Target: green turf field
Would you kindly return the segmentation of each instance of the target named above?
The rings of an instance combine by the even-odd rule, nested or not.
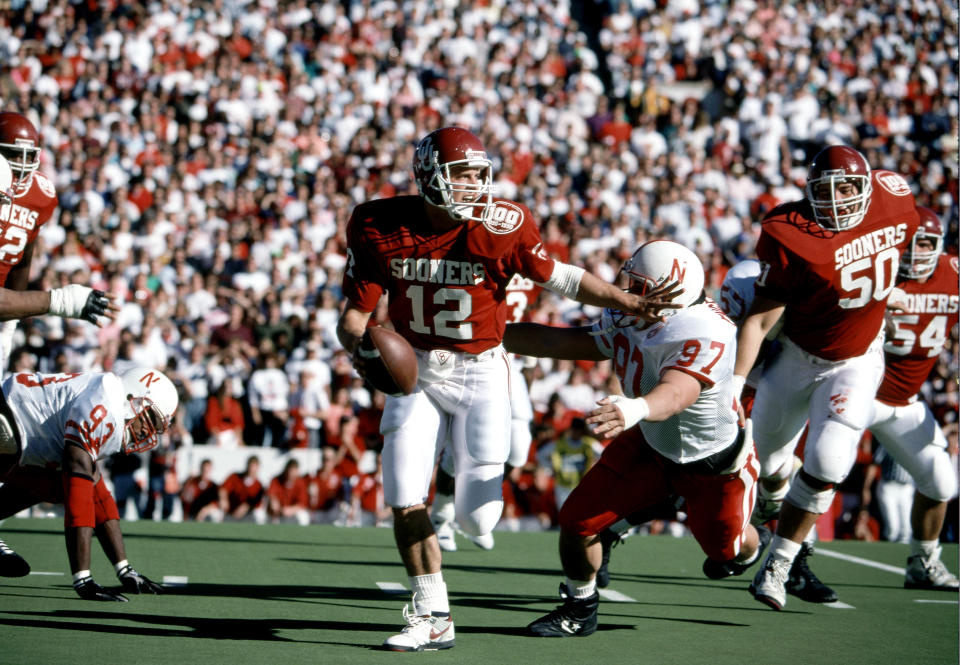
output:
[[[555,533],[497,533],[497,548],[487,553],[462,540],[458,552],[445,555],[445,574],[456,620],[457,646],[449,651],[402,655],[378,649],[383,639],[401,627],[400,610],[408,596],[386,593],[377,583],[407,584],[389,530],[324,527],[137,523],[124,523],[129,560],[151,578],[186,577],[187,582],[162,596],[132,597],[128,604],[82,601],[73,594],[69,574],[35,574],[19,579],[0,578],[0,664],[117,663],[283,663],[374,663],[419,660],[453,663],[743,664],[956,664],[958,660],[958,607],[956,594],[903,590],[901,574],[826,555],[834,551],[902,569],[907,551],[906,545],[851,542],[823,543],[812,567],[837,589],[846,608],[811,605],[790,597],[783,613],[769,610],[748,596],[746,577],[714,583],[701,576],[702,555],[692,538],[635,537],[613,551],[611,589],[633,600],[601,602],[600,631],[587,638],[539,639],[522,636],[523,625],[555,606],[559,578]],[[29,561],[35,573],[65,573],[67,566],[60,521],[11,519],[0,526],[0,536]],[[116,586],[113,570],[95,544],[93,575],[102,585]],[[943,557],[953,571],[957,570],[957,547],[949,546]]]

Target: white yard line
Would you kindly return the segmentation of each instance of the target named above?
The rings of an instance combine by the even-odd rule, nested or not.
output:
[[[389,594],[404,594],[409,592],[403,584],[394,582],[376,582],[377,587],[382,591]]]
[[[846,603],[840,601],[836,601],[831,603],[827,603],[823,604],[827,607],[830,607],[836,609],[856,609],[855,607]],[[819,548],[817,551],[820,552]]]
[[[163,576],[162,580],[162,584],[166,586],[186,586],[188,583],[188,576]]]
[[[64,572],[46,571],[32,571],[28,574],[32,575],[55,576],[62,576],[66,574]]]
[[[943,604],[958,605],[958,599],[950,600],[943,600],[921,599],[915,599],[914,602],[918,603],[939,604]]]
[[[635,599],[612,589],[597,589],[600,596],[607,600],[615,602],[637,602]]]
[[[894,566],[854,556],[823,549],[817,545],[815,552],[830,557],[874,568],[901,575],[905,575],[906,572],[904,568]]]

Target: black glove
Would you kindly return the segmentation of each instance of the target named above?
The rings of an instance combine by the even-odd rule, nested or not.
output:
[[[128,599],[120,593],[103,588],[89,575],[78,580],[74,581],[73,585],[75,590],[80,597],[85,600],[113,601],[118,602],[128,602]]]
[[[105,292],[98,290],[92,290],[88,296],[81,313],[81,319],[97,324],[97,317],[103,315],[107,312],[110,301],[106,296]]]
[[[148,578],[137,571],[128,564],[121,569],[117,574],[124,590],[131,594],[149,593],[158,594],[164,591],[162,586],[152,581]]]

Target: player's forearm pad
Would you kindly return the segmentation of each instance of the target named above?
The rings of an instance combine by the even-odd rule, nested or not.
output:
[[[553,271],[550,277],[543,285],[547,288],[559,294],[571,299],[576,299],[585,269],[558,261],[555,261]]]

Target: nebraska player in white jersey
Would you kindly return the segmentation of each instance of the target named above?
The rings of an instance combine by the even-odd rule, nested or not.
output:
[[[642,245],[623,267],[632,291],[640,293],[677,278],[684,290],[673,302],[683,307],[658,321],[646,322],[608,309],[593,327],[560,328],[531,324],[510,325],[504,340],[508,350],[526,355],[598,360],[611,358],[624,394],[604,397],[586,419],[598,436],[616,437],[564,503],[560,515],[560,552],[566,580],[561,587],[562,606],[527,626],[529,633],[547,637],[584,636],[596,631],[598,604],[595,576],[601,562],[600,532],[632,513],[657,504],[677,493],[686,499],[689,528],[707,556],[703,573],[714,579],[741,574],[758,559],[763,545],[760,533],[749,521],[759,467],[752,447],[739,427],[733,375],[737,327],[703,291],[704,275],[700,261],[691,250],[668,240],[655,240]]]
[[[943,349],[948,334],[957,327],[960,304],[958,289],[958,258],[942,255],[944,228],[936,213],[926,207],[917,207],[921,224],[901,262],[899,289],[891,298],[889,319],[892,325],[885,343],[885,373],[874,403],[869,429],[894,459],[909,471],[916,487],[911,515],[912,537],[904,587],[956,591],[960,584],[940,560],[939,535],[945,519],[947,502],[957,494],[956,469],[947,450],[947,441],[928,405],[917,396]]]
[[[808,174],[805,200],[779,205],[764,218],[756,253],[764,266],[755,283],[755,301],[739,332],[736,371],[740,388],[757,358],[764,338],[783,316],[783,327],[779,335],[783,350],[764,368],[752,411],[753,435],[761,465],[761,493],[770,501],[783,500],[776,534],[766,560],[749,588],[757,600],[779,611],[785,603],[789,572],[807,534],[833,500],[836,484],[845,479],[854,462],[858,442],[867,425],[873,397],[883,374],[882,331],[886,301],[894,287],[900,255],[919,225],[914,199],[904,178],[889,171],[872,172],[864,157],[851,147],[835,145],[823,149],[814,159]],[[809,419],[803,465],[792,482],[794,442]]]
[[[506,286],[515,272],[582,302],[645,314],[649,300],[621,290],[580,269],[551,259],[543,250],[540,234],[526,206],[492,196],[492,164],[480,139],[463,128],[445,127],[429,133],[416,146],[413,169],[420,194],[366,202],[355,207],[347,228],[348,255],[342,290],[348,301],[338,324],[338,337],[345,348],[354,353],[382,294],[389,295],[389,320],[416,350],[420,360],[418,388],[410,395],[387,398],[380,429],[384,436],[383,475],[385,502],[393,507],[395,535],[414,595],[412,614],[404,607],[405,629],[383,643],[389,648],[406,652],[453,647],[454,631],[441,570],[441,554],[425,504],[439,448],[449,433],[454,460],[456,520],[462,530],[475,536],[491,532],[502,512],[501,488],[510,439],[509,365],[501,344],[507,315]],[[354,362],[363,373],[363,360],[355,355]],[[664,290],[650,294],[651,300],[663,295]]]
[[[510,469],[522,467],[527,461],[532,440],[531,424],[534,416],[527,383],[522,371],[525,359],[514,354],[508,354],[510,362],[510,399],[511,417],[510,450],[506,464],[507,475]],[[454,477],[453,458],[444,448],[435,481],[434,499],[431,508],[431,517],[440,547],[443,551],[457,551],[455,535]],[[508,307],[508,323],[518,323],[522,321],[528,306],[534,303],[542,290],[541,286],[529,278],[514,273],[506,287],[506,303]],[[493,549],[495,542],[492,533],[466,536],[475,544],[485,550]]]
[[[127,561],[119,525],[118,509],[97,468],[97,460],[118,452],[144,452],[156,446],[159,434],[166,430],[179,403],[176,389],[166,376],[152,369],[134,368],[119,377],[111,373],[57,374],[18,373],[8,376],[0,387],[0,510],[0,520],[42,501],[64,504],[67,549],[76,592],[84,599],[126,601],[124,595],[101,587],[90,575],[90,549],[92,533],[96,533],[126,592],[159,592],[162,588],[136,571]],[[0,576],[20,576],[29,573],[29,565],[6,545],[0,545]]]

